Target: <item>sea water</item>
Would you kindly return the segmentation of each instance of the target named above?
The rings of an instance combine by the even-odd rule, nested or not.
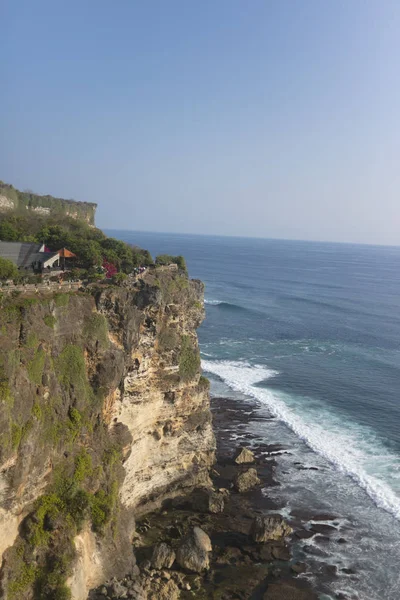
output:
[[[251,425],[253,434],[265,442],[283,444],[289,451],[279,457],[277,477],[282,486],[265,491],[279,503],[286,517],[303,509],[330,512],[336,517],[330,522],[336,529],[329,540],[317,536],[306,542],[315,574],[327,563],[335,565],[338,571],[327,592],[333,597],[340,592],[364,600],[400,600],[400,248],[291,241],[126,232],[109,232],[120,238],[148,249],[153,253],[184,254],[191,276],[202,279],[206,285],[206,318],[199,330],[203,369],[212,381],[212,393],[257,401],[265,412],[276,419]]]

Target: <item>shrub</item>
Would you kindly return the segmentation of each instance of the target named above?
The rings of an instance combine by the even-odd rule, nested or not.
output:
[[[46,325],[47,326],[53,329],[56,323],[56,318],[52,315],[46,315],[44,318],[44,322]]]
[[[109,493],[102,489],[98,490],[95,495],[91,499],[91,504],[90,508],[93,531],[100,533],[111,517],[113,509],[117,499],[118,487],[115,481],[111,486]]]
[[[80,483],[87,477],[92,473],[92,459],[90,455],[85,450],[76,456],[75,461],[74,480],[76,483]]]
[[[199,385],[200,389],[208,389],[210,386],[210,382],[208,378],[203,375],[201,375],[199,381]]]
[[[127,279],[127,275],[126,274],[122,272],[117,272],[112,278],[112,282],[116,285],[120,285]]]
[[[18,278],[19,274],[18,270],[15,264],[10,261],[10,260],[0,257],[0,280],[6,280],[11,279]]]
[[[157,256],[155,261],[156,265],[165,266],[172,264],[176,264],[179,269],[187,273],[187,267],[186,262],[183,256],[179,255],[180,256],[174,256],[166,254]]]

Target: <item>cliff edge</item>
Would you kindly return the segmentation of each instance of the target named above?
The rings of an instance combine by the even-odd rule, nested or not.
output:
[[[63,218],[68,217],[83,221],[92,226],[95,224],[95,215],[98,204],[87,202],[83,202],[58,198],[48,195],[41,196],[30,191],[19,191],[11,185],[0,181],[0,213],[7,213],[11,212],[21,214],[28,212],[47,217],[49,216]]]
[[[160,267],[149,271],[131,287],[92,286],[81,292],[62,294],[23,295],[3,299],[0,315],[0,512],[1,598],[8,600],[30,600],[34,598],[75,599],[86,599],[88,590],[111,576],[123,576],[134,564],[131,540],[135,527],[135,518],[159,506],[165,500],[200,485],[209,485],[208,471],[214,461],[215,441],[211,423],[208,381],[200,375],[200,361],[196,330],[204,316],[202,282],[190,280],[179,270]]]

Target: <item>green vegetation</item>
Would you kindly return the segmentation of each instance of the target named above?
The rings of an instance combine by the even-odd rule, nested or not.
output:
[[[40,349],[36,350],[33,358],[28,364],[27,368],[30,380],[37,385],[41,385],[42,381],[43,372],[46,358],[46,355],[43,349],[39,348]]]
[[[0,192],[12,199],[16,207],[15,211],[0,214],[0,239],[4,241],[12,241],[45,242],[47,247],[52,251],[57,251],[64,247],[73,252],[77,258],[73,260],[74,269],[80,269],[79,277],[95,277],[101,274],[90,271],[97,267],[101,267],[104,261],[114,265],[121,273],[130,273],[136,266],[153,264],[152,258],[148,251],[132,246],[114,238],[109,238],[100,230],[88,224],[86,220],[89,205],[84,203],[71,205],[69,202],[49,197],[40,197],[33,194],[22,194],[10,186],[6,186],[0,182]],[[34,206],[32,198],[35,198],[36,206],[53,207],[48,215],[19,209],[23,206]],[[69,209],[78,214],[78,220],[68,216]],[[18,275],[18,271],[7,277],[15,279]]]
[[[166,254],[157,256],[155,261],[156,265],[164,266],[172,264],[176,264],[179,269],[187,273],[187,269],[186,262],[183,256],[174,256]]]
[[[17,278],[19,274],[17,267],[9,260],[0,257],[0,280],[5,280]],[[4,239],[1,236],[1,230],[0,233],[0,239]]]
[[[53,315],[46,315],[44,318],[44,323],[50,328],[54,328],[57,320],[56,319]]]
[[[27,589],[34,589],[34,598],[49,598],[58,600],[68,598],[69,591],[65,582],[70,573],[75,554],[74,538],[82,528],[86,520],[90,521],[94,531],[102,535],[107,524],[111,523],[116,509],[118,494],[118,484],[114,474],[114,460],[106,462],[107,476],[102,468],[93,468],[92,457],[88,450],[82,449],[74,458],[71,471],[66,467],[56,469],[53,483],[45,494],[36,501],[33,510],[25,520],[21,529],[21,536],[17,544],[12,550],[13,573],[14,577],[9,587],[10,600],[18,600]],[[120,457],[120,452],[112,446],[107,454],[108,457]]]
[[[12,408],[14,401],[11,392],[8,379],[5,372],[3,367],[0,365],[0,403],[5,404],[8,408]]]
[[[112,278],[112,280],[113,284],[117,285],[121,285],[127,278],[127,277],[126,273],[120,272],[118,273],[116,273]]]
[[[31,585],[32,585],[36,578],[38,573],[37,567],[34,565],[25,563],[19,556],[18,564],[13,581],[10,583],[8,588],[10,600],[18,600],[23,592]]]
[[[113,482],[110,490],[107,494],[103,489],[99,489],[91,499],[90,510],[92,525],[94,531],[101,533],[104,527],[109,521],[111,518],[112,512],[117,501],[118,491],[118,487],[116,482]]]
[[[108,332],[108,328],[107,321],[104,315],[97,313],[93,313],[85,324],[83,331],[84,336],[87,342],[98,342],[101,349],[106,349],[109,343]]]
[[[35,348],[38,346],[39,340],[37,334],[34,332],[30,332],[27,337],[25,343],[26,347],[31,348]]]
[[[68,415],[69,416],[68,427],[69,434],[73,442],[76,439],[80,432],[83,422],[83,418],[80,412],[74,407],[70,407]]]
[[[54,301],[56,306],[59,307],[64,307],[68,306],[70,297],[68,294],[64,293],[59,293],[54,295]]]
[[[97,204],[56,198],[50,195],[40,196],[30,191],[22,192],[14,188],[13,186],[0,181],[0,194],[4,195],[13,202],[16,214],[26,214],[27,209],[39,209],[34,215],[40,214],[40,209],[49,209],[53,218],[67,217],[70,212],[76,214],[77,218],[83,219],[93,226],[96,207]]]
[[[197,373],[200,367],[200,356],[197,348],[194,347],[192,342],[189,336],[183,335],[181,343],[181,350],[179,362],[179,373],[180,377],[184,380],[188,380],[193,378]]]
[[[42,417],[42,410],[39,404],[35,403],[33,407],[32,408],[32,415],[38,420],[40,420]]]
[[[92,459],[90,455],[84,449],[81,453],[76,456],[75,460],[74,483],[81,483],[87,477],[92,474]]]
[[[93,393],[88,381],[84,356],[82,348],[72,344],[68,344],[63,350],[56,360],[55,365],[60,383],[68,389],[72,387],[76,396],[79,397],[81,402],[90,401],[93,399]]]
[[[210,385],[210,382],[208,378],[203,375],[201,375],[199,381],[199,385],[200,389],[209,389]]]
[[[23,425],[16,423],[11,423],[11,437],[10,435],[11,448],[14,450],[18,449],[21,443],[31,429],[33,424],[31,420],[29,420]]]

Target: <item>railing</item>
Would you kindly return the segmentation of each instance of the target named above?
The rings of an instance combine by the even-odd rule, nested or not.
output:
[[[0,287],[0,294],[11,294],[16,291],[22,293],[36,293],[61,290],[66,291],[76,291],[83,286],[83,281],[75,281],[73,282],[67,281],[63,282],[48,282],[28,284],[6,284]]]
[[[0,284],[0,294],[12,294],[13,292],[28,293],[53,292],[58,290],[69,291],[76,291],[91,284],[86,280],[80,280],[76,281],[67,281],[59,282],[45,281],[36,283],[14,284],[12,282]],[[170,264],[172,265],[158,266],[157,265],[156,270],[163,271],[177,271],[178,269],[177,264]],[[136,280],[143,278],[147,271],[147,270],[132,277]],[[111,283],[112,280],[104,280],[103,283]],[[96,282],[101,284],[103,282]]]

